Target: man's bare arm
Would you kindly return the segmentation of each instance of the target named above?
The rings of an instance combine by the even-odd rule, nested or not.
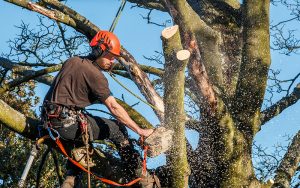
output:
[[[141,136],[143,136],[148,137],[153,131],[153,129],[143,129],[138,126],[129,116],[128,114],[123,107],[119,104],[117,102],[113,96],[109,96],[104,102],[104,106],[105,104],[106,106],[115,117],[117,120],[124,124],[129,128]]]

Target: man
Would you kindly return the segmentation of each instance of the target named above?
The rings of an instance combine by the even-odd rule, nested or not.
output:
[[[44,118],[49,121],[53,129],[57,130],[64,142],[76,142],[81,140],[81,131],[78,119],[78,112],[80,112],[87,106],[97,103],[101,103],[105,105],[118,121],[109,120],[104,118],[94,116],[87,114],[87,121],[89,125],[89,134],[90,140],[109,139],[114,142],[119,149],[120,157],[128,164],[129,168],[137,168],[139,164],[139,160],[140,156],[133,150],[127,138],[127,133],[124,124],[142,137],[148,137],[153,131],[153,129],[141,129],[129,116],[122,106],[118,104],[112,95],[109,89],[107,80],[101,70],[107,71],[111,69],[116,56],[120,56],[120,43],[118,39],[113,33],[106,31],[100,31],[95,36],[90,43],[92,50],[91,54],[86,57],[73,57],[67,60],[56,77],[45,98],[44,103]],[[67,177],[62,187],[73,187],[75,183],[75,178],[80,174],[78,168],[69,162],[67,166],[69,169],[67,173]]]

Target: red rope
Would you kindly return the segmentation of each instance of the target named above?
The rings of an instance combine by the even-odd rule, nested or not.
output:
[[[143,178],[138,178],[128,183],[124,184],[120,184],[111,180],[109,180],[105,178],[101,178],[86,169],[79,163],[70,157],[69,156],[65,150],[59,138],[56,138],[55,142],[61,151],[71,162],[82,170],[86,172],[87,173],[91,174],[93,176],[97,179],[107,184],[113,185],[116,186],[123,186],[128,187],[136,183],[142,179]],[[146,162],[147,152],[148,146],[144,146],[144,151],[143,168],[143,174],[146,173],[147,168],[146,166]]]

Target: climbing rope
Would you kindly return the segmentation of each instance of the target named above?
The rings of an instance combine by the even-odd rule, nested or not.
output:
[[[121,86],[131,94],[141,101],[145,104],[149,106],[154,109],[163,113],[162,111],[153,105],[144,100],[140,97],[134,93],[123,84],[117,79],[113,73],[109,72],[109,75]]]
[[[109,30],[111,32],[113,32],[117,24],[121,14],[125,6],[126,2],[126,0],[122,0],[122,2],[117,12],[115,17]]]
[[[105,178],[98,177],[97,175],[83,167],[80,163],[76,161],[68,155],[59,138],[60,136],[56,132],[54,133],[58,135],[55,137],[52,132],[55,129],[47,129],[49,133],[51,139],[53,139],[57,145],[59,149],[64,156],[68,158],[69,161],[85,172],[91,175],[96,179],[102,181],[102,182],[110,185],[126,187],[132,186],[134,184],[143,179],[141,178],[137,178],[125,184],[121,184]],[[145,147],[143,147],[144,151],[143,168],[143,174],[145,174],[147,173],[147,169],[146,162],[147,154],[146,156],[147,148]]]
[[[110,71],[109,74],[119,85],[120,85],[126,90],[141,101],[152,108],[163,113],[163,112],[156,107],[144,100],[131,91],[124,85],[118,80],[117,79]],[[115,17],[109,30],[111,32],[113,32],[117,24],[121,14],[125,6],[126,2],[126,0],[122,0],[122,2],[117,12]]]

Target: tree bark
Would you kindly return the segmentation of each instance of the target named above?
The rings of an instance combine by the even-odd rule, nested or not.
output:
[[[298,84],[294,89],[294,91],[288,96],[284,97],[278,101],[278,102],[261,112],[261,118],[260,116],[261,125],[263,125],[267,122],[273,118],[278,115],[286,109],[297,102],[300,98],[300,84]]]
[[[164,94],[165,112],[165,118],[164,125],[174,131],[172,147],[168,153],[168,164],[170,167],[172,175],[171,183],[171,187],[188,187],[188,177],[190,173],[189,166],[187,160],[186,146],[185,133],[185,121],[184,98],[184,89],[185,77],[184,72],[191,52],[182,49],[181,41],[177,24],[175,26],[167,28],[162,31],[163,49],[165,57],[165,69],[164,82],[165,90]]]
[[[300,160],[300,130],[294,137],[289,147],[287,152],[283,158],[279,166],[276,171],[276,175],[275,175],[273,188],[279,188],[277,187],[284,188],[289,188],[292,177],[294,176],[296,171],[299,166]]]
[[[264,97],[267,81],[268,71],[270,64],[270,51],[269,14],[270,16],[269,7],[270,3],[269,0],[262,1],[260,0],[245,0],[244,22],[243,51],[242,63],[240,69],[234,106],[233,110],[236,114],[235,117],[239,122],[243,122],[239,128],[247,133],[251,137],[253,137],[260,127],[260,110]]]

